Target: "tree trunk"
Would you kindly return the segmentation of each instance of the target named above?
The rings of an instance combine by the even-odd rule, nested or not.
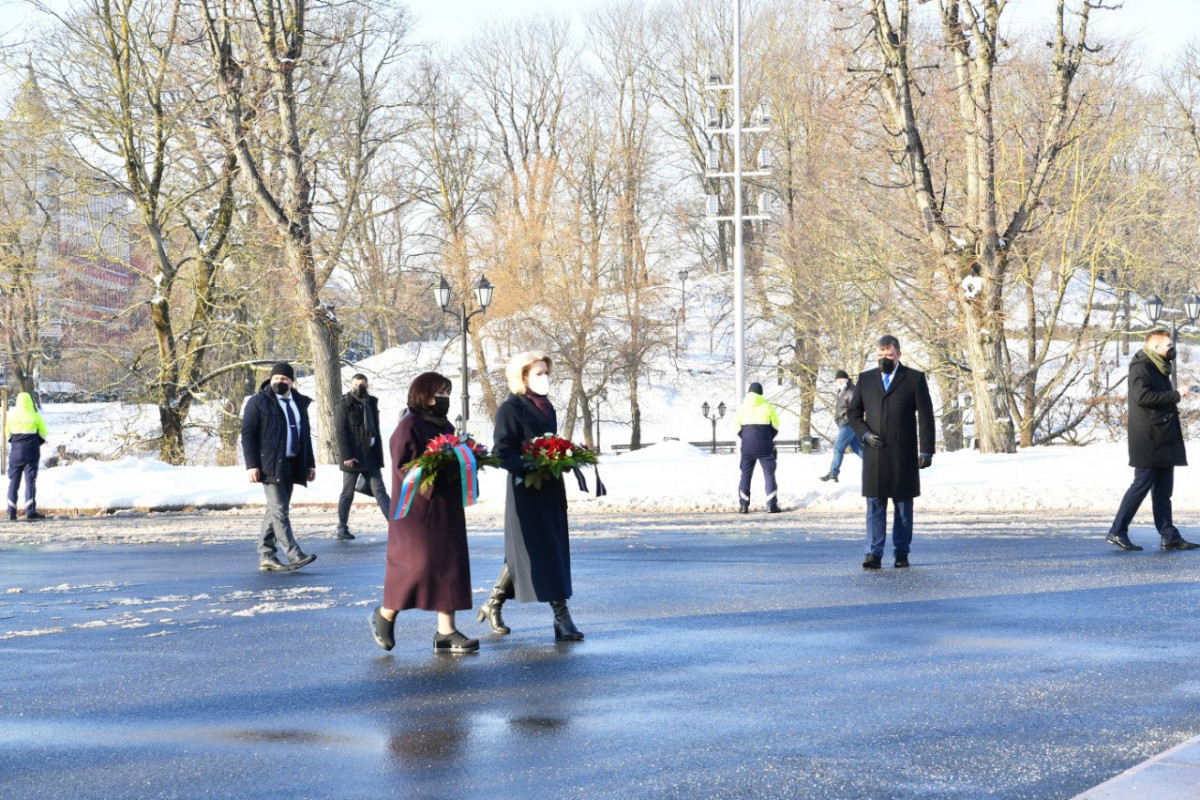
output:
[[[966,341],[969,361],[972,369],[971,382],[975,413],[974,422],[975,434],[981,453],[1015,453],[1014,426],[1009,405],[1002,337],[1002,321],[995,316],[978,318],[974,308],[968,308],[964,315],[967,331]]]
[[[487,415],[490,420],[494,421],[498,408],[498,400],[491,380],[479,326],[476,326],[470,333],[476,368],[479,378],[479,383],[483,397],[484,407]]]
[[[957,379],[938,371],[934,377],[938,390],[943,402],[942,417],[943,446],[946,452],[953,452],[963,449],[963,413],[958,398],[960,391],[960,384]]]
[[[636,369],[631,373],[630,380],[630,401],[631,423],[630,450],[640,450],[641,444],[640,405],[638,395],[638,379]]]
[[[303,232],[292,228],[294,234],[286,241],[285,250],[290,273],[299,277],[300,300],[305,318],[305,328],[310,347],[311,365],[316,386],[315,397],[316,418],[314,427],[317,438],[316,459],[319,464],[338,464],[336,441],[335,410],[342,394],[339,338],[342,327],[334,314],[334,309],[321,301],[317,289],[311,244]]]

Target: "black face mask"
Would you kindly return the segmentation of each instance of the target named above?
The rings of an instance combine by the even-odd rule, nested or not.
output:
[[[435,415],[445,417],[448,413],[450,406],[450,398],[446,397],[435,397],[431,410]]]
[[[363,386],[353,388],[353,393],[356,398],[362,399],[366,397],[368,393],[367,387]]]
[[[878,365],[882,373],[889,374],[893,372],[896,366],[896,361],[891,358],[886,357],[878,359]]]
[[[1169,362],[1175,360],[1177,353],[1175,346],[1170,346],[1164,354],[1162,354],[1163,359]]]
[[[273,391],[280,396],[285,395],[290,391],[290,385],[284,382],[280,382],[272,385]]]

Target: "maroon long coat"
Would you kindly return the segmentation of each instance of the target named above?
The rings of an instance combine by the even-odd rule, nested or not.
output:
[[[406,517],[396,520],[394,516],[401,497],[401,487],[405,474],[401,466],[420,457],[429,441],[439,435],[454,432],[454,425],[439,426],[410,412],[402,419],[390,439],[392,470],[392,495],[384,586],[384,607],[397,610],[414,608],[443,612],[472,609],[472,600],[468,548],[460,479],[457,474],[439,475],[429,495],[418,492]]]

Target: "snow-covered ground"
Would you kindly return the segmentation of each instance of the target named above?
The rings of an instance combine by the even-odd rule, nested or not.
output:
[[[931,510],[992,512],[1070,509],[1089,511],[1114,510],[1132,477],[1123,443],[1072,447],[1037,447],[1012,455],[981,455],[975,452],[937,453],[932,467],[922,472],[922,494],[917,507]],[[150,459],[125,458],[114,461],[90,460],[40,472],[38,505],[50,511],[255,505],[263,503],[262,487],[250,484],[242,467],[172,467]],[[728,511],[736,507],[738,456],[731,454],[711,454],[680,442],[665,442],[636,452],[604,455],[599,470],[609,494],[599,499],[579,493],[573,480],[567,481],[574,512],[679,511]],[[840,483],[818,481],[829,466],[829,452],[809,454],[782,452],[778,468],[781,504],[787,509],[862,512],[860,459],[847,454]],[[335,504],[341,487],[341,475],[335,466],[321,466],[315,483],[295,491],[295,504]],[[481,473],[481,500],[468,514],[498,514],[504,503],[503,472],[489,468]],[[1176,470],[1175,507],[1182,511],[1200,511],[1200,467]],[[756,472],[753,490],[755,507],[763,506],[761,474]],[[364,508],[374,502],[363,498]]]

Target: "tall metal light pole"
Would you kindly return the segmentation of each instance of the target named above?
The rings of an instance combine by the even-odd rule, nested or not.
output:
[[[1184,298],[1183,307],[1186,316],[1185,325],[1193,324],[1200,315],[1200,297],[1193,293]],[[1157,323],[1161,317],[1164,305],[1162,300],[1157,294],[1153,294],[1144,300],[1145,308],[1152,324]],[[1171,321],[1171,342],[1177,346],[1177,340],[1179,324],[1179,318],[1173,314]],[[1178,367],[1171,369],[1171,382],[1173,390],[1178,388]]]
[[[760,123],[747,128],[743,124],[741,53],[741,0],[733,0],[734,12],[733,41],[733,80],[731,84],[722,84],[720,75],[710,72],[706,88],[712,91],[733,90],[733,114],[732,127],[724,129],[711,125],[711,114],[709,122],[710,133],[731,134],[734,160],[733,173],[720,173],[715,162],[715,151],[709,150],[708,177],[733,177],[733,216],[719,217],[719,195],[708,197],[708,214],[710,219],[733,221],[734,227],[734,323],[735,398],[740,399],[745,391],[745,313],[744,222],[750,220],[762,220],[770,218],[764,214],[748,216],[744,215],[743,178],[752,175],[768,175],[770,170],[762,170],[752,173],[743,172],[743,132],[767,132],[765,106],[761,106]]]
[[[465,299],[461,304],[461,310],[449,308],[451,293],[451,286],[443,275],[439,284],[434,287],[435,298],[443,313],[448,313],[459,319],[462,340],[461,355],[461,391],[462,401],[461,424],[458,428],[459,433],[466,426],[470,418],[469,388],[469,370],[467,352],[467,342],[469,335],[469,320],[477,314],[484,314],[491,301],[494,288],[485,277],[481,276],[475,288],[479,308],[468,314]]]

